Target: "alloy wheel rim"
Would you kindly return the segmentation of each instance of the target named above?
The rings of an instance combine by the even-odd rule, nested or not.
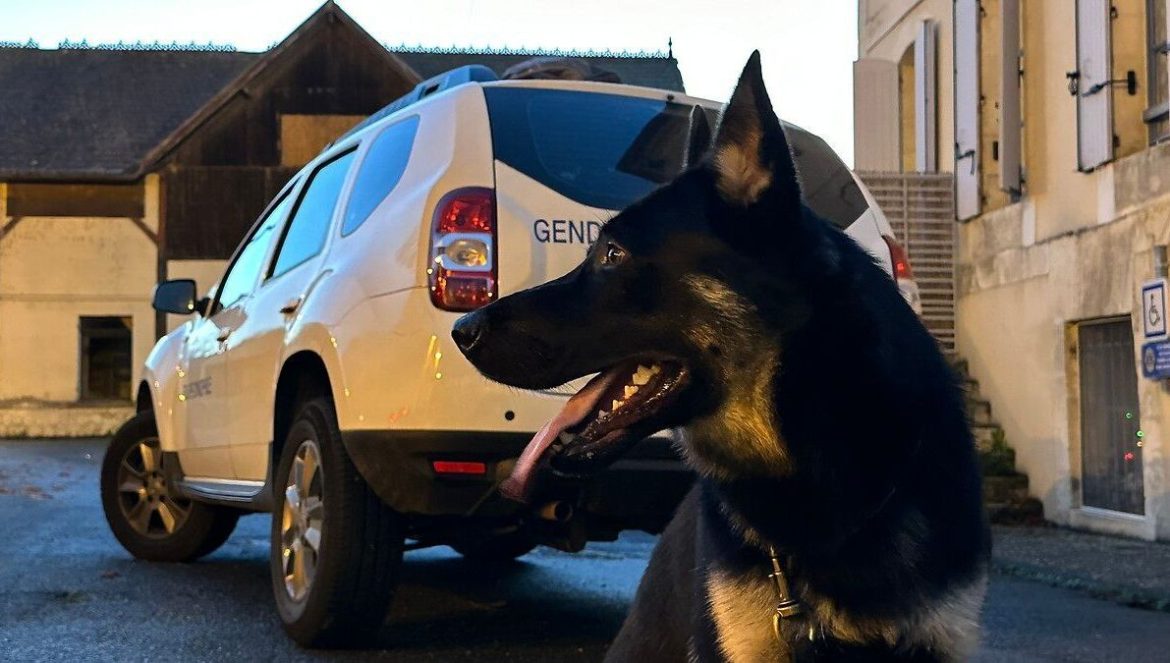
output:
[[[143,439],[128,448],[120,462],[117,475],[117,487],[120,507],[123,516],[136,533],[154,539],[163,539],[173,535],[184,525],[190,513],[191,501],[175,497],[170,491],[166,478],[162,470],[160,445],[157,437]]]
[[[324,515],[323,486],[319,447],[314,440],[304,440],[298,447],[286,480],[280,530],[281,560],[286,594],[294,601],[301,601],[308,594],[316,574],[320,552],[322,528]]]

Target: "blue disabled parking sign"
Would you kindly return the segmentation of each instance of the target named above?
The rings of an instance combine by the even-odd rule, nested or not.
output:
[[[1167,334],[1166,304],[1167,300],[1166,291],[1167,281],[1164,277],[1145,282],[1141,289],[1141,297],[1144,337],[1148,339],[1165,338]]]

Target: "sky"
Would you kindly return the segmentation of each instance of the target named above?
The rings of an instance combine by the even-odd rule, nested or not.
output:
[[[338,4],[378,40],[391,45],[616,50],[665,50],[670,38],[688,94],[725,102],[743,65],[753,48],[761,51],[766,84],[780,118],[821,135],[848,163],[852,163],[852,64],[857,52],[857,0],[412,0],[339,0]],[[318,0],[0,0],[0,41],[36,41],[43,48],[54,48],[63,40],[102,43],[145,41],[230,44],[241,51],[262,51],[282,39],[322,4]]]

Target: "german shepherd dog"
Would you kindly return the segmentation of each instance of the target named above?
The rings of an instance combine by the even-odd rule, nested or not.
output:
[[[804,206],[790,146],[763,84],[758,51],[750,58],[704,156],[667,184],[611,219],[581,265],[556,281],[505,297],[458,320],[453,335],[464,353],[487,378],[522,388],[547,388],[599,372],[529,444],[501,490],[520,501],[532,497],[540,475],[590,476],[654,431],[681,427],[681,454],[699,478],[659,540],[631,609],[605,660],[625,662],[888,661],[963,661],[974,648],[987,577],[990,546],[977,459],[957,379],[894,283],[855,242]]]

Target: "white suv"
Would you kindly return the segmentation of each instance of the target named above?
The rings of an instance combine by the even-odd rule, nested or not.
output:
[[[607,217],[674,176],[681,168],[695,105],[716,119],[719,105],[667,91],[604,83],[545,80],[497,81],[489,69],[473,65],[427,81],[332,144],[285,185],[238,248],[219,284],[200,300],[192,280],[162,282],[154,292],[157,310],[192,316],[153,348],[137,390],[138,414],[115,435],[103,465],[101,498],[116,538],[136,557],[187,561],[211,552],[228,537],[240,513],[273,512],[271,566],[277,608],[289,634],[303,645],[351,644],[375,633],[385,615],[404,548],[444,544],[480,560],[509,560],[540,544],[578,551],[588,540],[611,539],[624,528],[660,531],[692,480],[664,435],[649,439],[593,482],[561,486],[561,499],[529,510],[500,498],[496,489],[533,433],[560,409],[568,393],[527,393],[488,382],[456,351],[449,333],[460,313],[558,276],[577,265]],[[890,238],[890,227],[862,185],[819,138],[789,126],[809,204],[864,245],[887,270],[905,258]]]

